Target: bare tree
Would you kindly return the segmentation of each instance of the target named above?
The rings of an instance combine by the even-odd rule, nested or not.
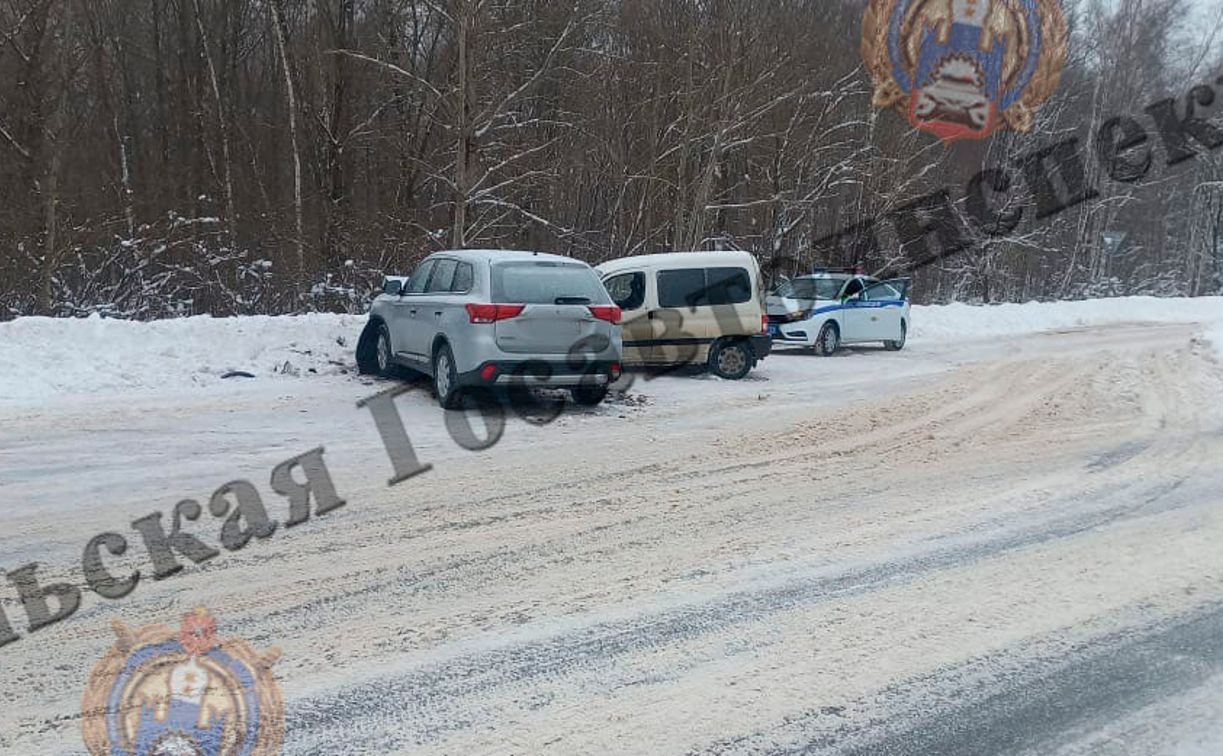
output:
[[[296,270],[299,283],[305,279],[305,246],[304,213],[302,193],[302,166],[298,138],[297,116],[298,110],[295,90],[286,41],[287,36],[284,9],[284,0],[271,0],[269,7],[272,17],[272,25],[281,64],[287,101],[291,153],[293,162],[293,189],[295,230],[294,239],[296,251]]]
[[[890,216],[916,200],[947,186],[974,244],[969,252],[921,268],[915,291],[926,300],[1093,296],[1117,293],[1204,293],[1220,289],[1218,156],[1202,146],[1192,169],[1154,170],[1132,181],[1115,181],[1094,157],[1093,134],[1112,116],[1129,115],[1151,127],[1147,104],[1184,95],[1186,81],[1213,83],[1223,16],[1205,15],[1215,28],[1189,27],[1187,0],[1090,0],[1067,4],[1073,40],[1058,93],[1039,110],[1032,134],[999,133],[983,143],[943,145],[893,112],[876,110],[859,53],[863,0],[311,0],[4,0],[0,10],[0,316],[102,312],[130,317],[361,308],[382,271],[409,267],[431,250],[454,246],[531,247],[591,260],[683,248],[749,249],[777,273],[802,273],[817,265],[862,263],[876,272],[904,268],[912,253],[882,222],[880,250],[830,250],[821,242],[842,229]],[[1056,140],[1078,137],[1091,198],[1037,223],[1016,162]],[[973,174],[992,166],[1009,167],[1017,181],[999,207],[1024,212],[1025,222],[1004,233],[986,234],[969,222],[962,189]]]
[[[213,99],[221,149],[222,190],[224,194],[226,222],[231,239],[237,239],[237,214],[234,199],[234,188],[232,170],[229,125],[216,67],[204,22],[201,6],[201,0],[192,0],[194,9],[194,17],[203,57],[207,66],[210,88]]]

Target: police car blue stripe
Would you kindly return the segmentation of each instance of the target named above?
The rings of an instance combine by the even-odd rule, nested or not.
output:
[[[849,309],[875,309],[887,307],[902,307],[906,304],[905,300],[877,300],[875,301],[856,302],[851,304],[841,304],[833,305],[817,308],[811,311],[807,319],[819,315]]]

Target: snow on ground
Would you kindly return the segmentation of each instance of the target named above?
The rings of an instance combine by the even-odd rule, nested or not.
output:
[[[0,401],[35,402],[74,395],[92,395],[138,391],[170,392],[220,383],[228,372],[243,371],[256,376],[292,378],[312,374],[333,374],[352,369],[354,347],[365,317],[313,314],[300,316],[212,318],[208,316],[146,322],[135,322],[94,317],[74,320],[33,317],[0,324]]]
[[[94,317],[81,320],[26,318],[0,324],[0,403],[33,404],[76,396],[85,397],[133,392],[166,394],[231,382],[222,377],[237,370],[262,378],[291,380],[317,375],[335,375],[353,371],[353,352],[365,318],[361,316],[314,314],[304,316],[219,318],[201,317],[150,322],[132,322]],[[1125,322],[1204,323],[1206,336],[1223,352],[1223,297],[1172,299],[1137,297],[1073,302],[1011,304],[988,306],[955,305],[914,307],[911,343],[964,341]]]
[[[1215,344],[1223,350],[1223,297],[1179,298],[1128,297],[1066,302],[1011,304],[980,306],[958,304],[913,308],[913,338],[919,340],[931,339],[954,340],[1016,335],[1119,323],[1209,323],[1214,326]]]
[[[1206,341],[1212,344],[1218,353],[1223,354],[1223,320],[1218,320],[1205,323],[1205,327],[1203,335]]]
[[[0,579],[0,601],[24,637],[0,651],[0,753],[79,753],[79,704],[91,670],[113,642],[108,623],[167,624],[195,605],[213,608],[227,636],[283,650],[275,671],[286,700],[286,754],[445,753],[1018,753],[1017,743],[1058,756],[1222,753],[1217,721],[1223,660],[1222,470],[1223,370],[1193,339],[1204,332],[1223,338],[1220,300],[1116,300],[1074,304],[917,308],[911,347],[896,354],[870,345],[827,360],[801,351],[771,357],[745,382],[688,374],[637,380],[631,396],[572,411],[541,427],[511,415],[499,444],[478,454],[457,446],[427,388],[417,384],[396,402],[415,450],[431,471],[397,487],[373,421],[356,403],[392,382],[352,377],[352,348],[364,318],[324,316],[138,323],[29,320],[0,325],[0,396],[0,472],[0,568],[38,561],[44,581],[78,580],[82,545],[99,532],[124,532],[134,547],[107,560],[116,572],[149,567],[130,523],[188,497],[203,502],[224,480],[250,480],[279,513],[285,502],[266,486],[271,466],[320,445],[346,507],[164,581],[145,580],[121,602],[87,594],[73,618],[28,635],[14,589]],[[205,516],[192,530],[214,543],[219,523]],[[231,369],[249,370],[256,380],[218,378]],[[1125,320],[1165,323],[1092,328]]]

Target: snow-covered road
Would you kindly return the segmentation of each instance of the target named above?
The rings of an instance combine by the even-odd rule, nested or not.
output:
[[[1019,753],[1220,753],[1223,679],[1223,365],[1204,335],[1218,331],[1223,304],[1178,302],[1126,324],[1125,307],[1068,315],[1035,305],[1011,315],[954,314],[978,329],[967,341],[950,338],[952,313],[933,313],[902,354],[862,348],[832,359],[776,354],[748,382],[730,383],[693,375],[638,381],[625,399],[539,427],[512,419],[495,448],[474,454],[457,446],[423,388],[397,400],[419,458],[434,469],[397,486],[370,415],[355,404],[388,385],[341,373],[341,351],[312,342],[276,353],[242,347],[249,358],[177,376],[148,376],[161,344],[126,344],[113,362],[145,371],[125,383],[118,367],[77,392],[59,375],[49,404],[40,385],[21,385],[0,402],[0,568],[40,561],[46,581],[77,576],[83,543],[187,497],[203,500],[225,481],[248,477],[274,502],[267,478],[275,463],[322,445],[345,508],[109,602],[89,593],[75,616],[0,649],[0,753],[82,753],[77,717],[88,672],[114,640],[108,622],[173,624],[190,607],[209,606],[227,635],[284,651],[275,669],[286,699],[286,753]],[[292,370],[221,382],[219,371],[284,365]],[[330,319],[327,343],[352,339],[358,320]],[[24,615],[7,585],[0,599],[22,634]],[[49,368],[28,366],[0,375],[11,387]],[[109,564],[142,566],[138,545]]]

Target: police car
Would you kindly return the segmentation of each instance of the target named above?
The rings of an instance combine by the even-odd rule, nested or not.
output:
[[[766,304],[770,333],[777,347],[792,344],[809,348],[822,355],[832,355],[841,345],[880,342],[889,350],[896,351],[904,348],[910,323],[909,279],[881,280],[852,271],[818,271],[813,274],[785,280],[768,293]]]

